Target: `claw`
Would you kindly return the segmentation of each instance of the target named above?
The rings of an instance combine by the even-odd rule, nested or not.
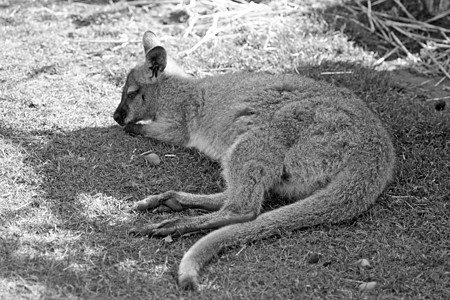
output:
[[[165,193],[157,195],[150,196],[142,200],[137,202],[134,206],[134,210],[142,211],[152,209],[154,209],[153,212],[170,212],[174,211],[177,212],[183,210],[182,206],[177,200],[173,198],[176,195],[171,191]]]
[[[171,235],[178,236],[181,234],[178,234],[174,228],[160,228],[162,229],[157,229],[153,232],[152,236],[159,237],[165,237]]]
[[[143,211],[148,209],[149,208],[147,203],[143,200],[141,201],[140,201],[134,204],[132,208],[133,211]]]
[[[172,210],[178,212],[182,210],[183,210],[183,208],[180,203],[176,200],[172,198],[168,198],[164,203],[165,206],[170,208]]]
[[[137,236],[145,235],[152,236],[157,236],[162,237],[170,235],[180,236],[183,232],[176,226],[180,221],[180,219],[169,219],[171,220],[166,220],[156,224],[151,224],[140,227],[135,227],[129,230],[129,234]]]
[[[128,229],[128,234],[134,236],[140,236],[142,235],[138,228],[135,227],[131,228],[129,231]]]
[[[157,230],[161,223],[157,223],[159,224],[151,224],[139,227],[134,227],[132,228],[128,231],[130,235],[139,236],[143,236],[147,235],[151,236],[153,235],[155,230]]]
[[[164,237],[170,235],[178,236],[181,235],[179,232],[177,232],[176,228],[155,228],[155,227],[151,225],[149,226],[138,228],[136,227],[129,230],[128,233],[129,234],[133,236],[143,236],[160,237]]]
[[[159,206],[152,211],[152,213],[166,213],[174,211],[170,208],[164,205],[161,205]]]

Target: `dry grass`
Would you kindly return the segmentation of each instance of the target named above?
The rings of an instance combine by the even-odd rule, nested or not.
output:
[[[178,1],[169,0],[160,5],[147,1],[89,4],[85,2],[40,0],[32,1],[0,1],[0,47],[0,250],[0,299],[350,299],[449,299],[449,223],[450,118],[447,110],[439,112],[417,97],[417,91],[392,81],[390,74],[366,68],[380,58],[350,43],[344,33],[334,31],[314,10],[316,1],[279,1],[262,6],[225,1],[197,1],[195,6],[180,6]],[[120,98],[120,89],[127,71],[142,57],[141,34],[148,29],[154,30],[187,70],[199,76],[243,69],[273,72],[297,72],[350,88],[369,104],[392,129],[399,160],[397,179],[373,208],[360,218],[346,224],[308,229],[257,242],[244,248],[228,250],[205,270],[201,294],[179,292],[175,283],[176,270],[183,253],[198,239],[199,235],[184,236],[174,241],[131,237],[126,234],[128,226],[165,219],[166,215],[129,213],[130,203],[148,195],[171,189],[205,193],[217,192],[223,187],[219,166],[196,152],[126,135],[112,120],[111,115]],[[149,150],[161,155],[162,163],[156,167],[147,165],[138,154]],[[375,280],[378,284],[373,291],[359,292],[359,283]],[[191,16],[187,22],[177,23],[171,13],[182,10]],[[370,261],[371,268],[362,268],[356,263],[362,257]],[[233,20],[235,14],[252,6],[256,8]],[[313,262],[309,257],[318,253],[319,261]],[[318,1],[329,8],[333,1]]]
[[[434,15],[430,15],[425,8],[420,7],[419,1],[403,1],[399,0],[391,1],[382,0],[374,1],[369,0],[367,1],[353,1],[343,6],[350,14],[353,21],[357,23],[371,33],[376,35],[379,39],[390,46],[390,50],[375,63],[380,64],[391,57],[394,54],[398,54],[414,62],[413,67],[423,74],[436,75],[440,75],[450,79],[450,34],[449,21],[450,10],[445,10]],[[414,9],[411,13],[408,9]]]

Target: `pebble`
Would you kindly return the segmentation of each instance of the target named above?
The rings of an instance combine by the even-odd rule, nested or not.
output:
[[[362,267],[369,267],[371,266],[368,260],[366,259],[361,259],[357,261],[357,264]]]
[[[144,156],[145,161],[152,165],[156,166],[160,164],[161,163],[161,159],[159,157],[156,153],[150,153]]]
[[[360,284],[359,287],[359,291],[365,291],[372,290],[376,287],[377,283],[378,282],[373,281],[371,282],[365,282]]]
[[[321,254],[319,253],[310,253],[307,258],[307,263],[311,264],[315,264],[318,263],[321,257]]]

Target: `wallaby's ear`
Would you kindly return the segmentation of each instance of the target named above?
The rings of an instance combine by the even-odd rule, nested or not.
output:
[[[161,46],[161,44],[154,33],[150,31],[146,31],[143,36],[143,42],[145,54],[146,54],[153,48],[157,46]]]
[[[150,31],[146,31],[143,36],[143,43],[145,54],[145,63],[136,67],[136,80],[140,83],[155,83],[160,75],[164,72],[166,75],[182,77],[191,77],[180,68],[171,57],[168,56],[166,51],[154,33]]]
[[[163,72],[167,65],[167,55],[166,50],[162,47],[160,42],[154,33],[150,31],[146,31],[143,36],[143,42],[145,54],[146,62],[151,74],[150,73],[151,78],[155,79]]]
[[[146,53],[146,61],[148,64],[148,66],[152,73],[152,77],[153,77],[157,78],[159,74],[163,72],[167,65],[167,54],[166,50],[162,47],[160,46],[156,46]]]

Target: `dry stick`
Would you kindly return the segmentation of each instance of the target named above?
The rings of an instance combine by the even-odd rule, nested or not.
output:
[[[357,14],[359,13],[352,8],[356,8],[354,6],[346,5],[348,6],[344,6],[344,10],[345,9],[349,11],[355,16],[359,15]]]
[[[335,72],[321,72],[320,75],[336,75],[351,74],[354,72],[350,71],[337,71]]]
[[[371,31],[369,32],[373,33],[375,31],[375,27],[372,20],[372,9],[371,0],[368,0],[367,3],[367,9],[366,13],[370,24],[370,27]]]
[[[427,53],[432,61],[433,61],[444,74],[448,79],[450,79],[450,75],[447,71],[439,62],[435,57],[432,52],[429,51],[423,43],[419,42],[419,43]]]
[[[377,66],[381,64],[382,63],[393,54],[398,51],[398,46],[394,46],[396,47],[394,48],[387,53],[382,57],[375,62],[374,65],[375,66]]]
[[[444,75],[434,86],[436,87],[440,85],[446,78]]]
[[[423,26],[419,24],[414,24],[401,22],[389,20],[385,20],[386,24],[393,26],[391,25],[393,25],[410,28],[423,31],[430,31],[430,30],[438,32],[437,31],[441,29],[439,28],[426,28]]]
[[[193,52],[198,48],[212,37],[214,36],[221,31],[223,31],[221,29],[217,29],[218,17],[213,18],[213,22],[212,26],[208,30],[203,38],[198,42],[190,49],[186,51],[182,54],[187,55],[188,55]]]
[[[258,18],[259,16],[280,15],[289,15],[293,13],[300,13],[292,9],[287,8],[277,9],[272,9],[269,7],[262,7],[265,9],[254,11],[255,7],[261,7],[250,4],[240,4],[236,6],[237,10],[224,11],[220,11],[209,15],[201,16],[197,14],[195,15],[195,19],[190,23],[188,28],[184,35],[185,36],[189,35],[196,27],[197,30],[200,26],[210,26],[203,38],[190,49],[182,53],[186,55],[191,53],[200,47],[200,46],[223,30],[224,29],[218,29],[219,20],[223,19],[234,20],[240,19],[246,15],[246,20],[250,20],[253,18]],[[204,1],[202,2],[211,5],[215,4],[216,8],[220,6],[213,2]],[[212,25],[208,20],[212,19]],[[203,25],[195,26],[200,23]],[[245,7],[245,9],[241,8]]]
[[[136,6],[141,5],[152,5],[156,4],[156,1],[154,0],[137,0],[135,1],[127,2],[128,5]],[[158,5],[165,4],[177,4],[181,1],[177,0],[158,0]]]
[[[428,99],[425,101],[437,101],[441,100],[450,99],[450,96],[446,96],[444,97],[434,98]]]
[[[394,25],[392,25],[392,29],[393,28],[404,35],[413,40],[415,39],[417,40],[434,41],[436,46],[438,45],[436,42],[440,42],[441,40],[435,38],[429,37],[425,37],[421,35],[413,33],[409,31],[401,29],[398,27]],[[448,45],[449,49],[450,47],[450,45]],[[446,48],[446,45],[444,45],[445,46]]]
[[[370,28],[369,28],[357,20],[353,18],[349,20],[357,24],[368,31],[370,31]],[[383,36],[377,32],[375,32],[376,35],[382,39],[385,38],[387,41],[388,39],[388,38],[384,36]],[[385,35],[385,32],[381,31],[383,35],[384,33]]]
[[[218,12],[208,15],[200,16],[199,19],[210,19],[216,17],[230,17],[234,19],[237,19],[247,14],[251,18],[255,18],[263,16],[278,15],[284,14],[288,15],[294,13],[306,12],[304,11],[297,12],[299,11],[292,9],[265,9],[255,10],[251,8],[244,9],[234,10],[222,12]]]
[[[379,31],[380,31],[383,36],[385,40],[390,40],[389,35],[389,29],[379,18],[375,17],[374,18],[378,26]]]
[[[401,17],[396,17],[386,14],[378,12],[373,12],[378,16],[380,16],[385,18],[388,20],[403,22],[407,24],[415,24],[421,26],[416,28],[424,30],[426,28],[437,31],[442,30],[446,32],[450,32],[450,29],[448,29],[437,26],[423,22],[415,20],[413,20]]]
[[[448,40],[449,40],[445,32],[449,30],[415,20],[411,20],[399,17],[393,17],[385,14],[372,11],[370,22],[372,24],[376,24],[379,32],[381,33],[385,40],[392,44],[397,44],[408,56],[412,55],[406,48],[398,37],[393,32],[388,35],[384,32],[386,31],[390,32],[386,25],[399,32],[410,39],[431,41],[435,42],[432,46],[443,48],[450,48],[450,47],[440,42],[443,41],[436,38],[422,36],[410,31],[410,30],[433,31],[437,31]],[[430,53],[430,59],[438,66],[441,71],[445,71],[445,68],[439,62],[438,58],[449,57],[448,53],[443,53],[441,57],[437,57]],[[361,8],[361,12],[366,12],[367,10],[359,4]],[[409,17],[413,17],[408,13],[405,7],[404,11]],[[382,62],[384,58],[380,58],[376,63]],[[442,17],[446,15],[445,12],[438,17]],[[393,41],[387,36],[391,36],[395,40]],[[448,64],[450,58],[446,60]],[[399,5],[398,1],[395,2]],[[379,19],[383,17],[383,20]]]
[[[187,38],[191,32],[192,32],[195,25],[199,18],[198,19],[198,14],[195,13],[190,19],[188,27],[183,35],[183,38]]]
[[[393,32],[390,30],[389,29],[387,35],[389,36],[384,40],[387,42],[393,46],[393,47],[402,48],[403,44],[401,43],[397,43],[392,37]]]
[[[12,211],[15,212],[16,212],[28,206],[34,202],[32,201],[30,201],[16,208],[13,208]]]
[[[397,26],[393,24],[391,24],[391,27],[402,34],[409,38],[413,39],[413,37],[419,39],[427,39],[423,37],[423,36],[415,34],[412,33],[407,30],[404,30]]]
[[[396,21],[401,22],[403,22],[407,24],[415,24],[421,26],[416,28],[419,29],[425,30],[425,28],[427,28],[433,30],[439,31],[441,30],[446,32],[450,32],[450,29],[443,28],[435,25],[429,24],[428,23],[416,20],[412,20],[407,18],[396,16],[394,16],[387,14],[375,11],[373,11],[371,16],[375,16],[380,17],[386,20]],[[354,6],[355,9],[360,10],[361,13],[364,10],[358,7]]]
[[[439,48],[445,48],[450,49],[450,44],[443,44],[438,42],[434,42],[436,43],[432,44]],[[434,39],[440,41],[442,40]]]
[[[429,23],[437,20],[447,16],[448,15],[450,15],[450,8],[449,10],[442,12],[442,13],[435,16],[425,21],[427,23]]]
[[[379,1],[375,1],[372,5],[372,7],[378,5],[387,1],[388,0],[377,0]]]
[[[440,34],[444,37],[446,41],[450,42],[450,39],[444,32],[440,31]]]
[[[433,61],[444,74],[448,79],[450,79],[450,75],[444,67],[439,62],[435,57],[435,56],[431,54],[432,53],[427,51],[430,55],[431,60]]]
[[[121,40],[77,40],[77,42],[92,43],[104,43],[121,44],[136,43],[140,43],[143,41],[133,41],[125,40],[127,41]]]
[[[247,15],[246,20],[250,20],[252,18],[258,18],[258,16],[281,15],[280,14],[290,15],[294,13],[300,13],[293,9],[288,9],[284,8],[280,9],[272,9],[267,6],[243,5],[239,5],[236,9],[221,11],[216,12],[208,15],[200,15],[196,14],[196,19],[190,23],[187,33],[188,34],[194,29],[195,24],[202,24],[201,26],[197,26],[196,29],[198,29],[203,26],[211,27],[211,23],[209,20],[216,18],[226,19],[230,20],[234,20],[242,18],[242,16]],[[257,6],[258,10],[254,10]],[[214,7],[218,7],[217,5]]]
[[[413,53],[412,55],[403,44],[400,39],[396,36],[394,32],[389,33],[391,34],[395,41],[407,55],[409,57],[413,57]]]
[[[342,278],[342,280],[356,283],[361,283],[362,284],[367,282],[356,280],[344,278]]]
[[[426,80],[419,84],[418,86],[422,86],[426,84],[431,81],[433,80],[431,79],[427,79],[429,80]]]
[[[411,19],[416,20],[414,16],[411,14],[409,12],[403,5],[399,0],[394,0],[396,3],[407,16]]]
[[[385,41],[390,41],[389,34],[385,32],[389,32],[390,31],[381,20],[377,17],[376,13],[372,13],[371,16],[371,22],[375,23],[378,25],[377,27],[381,33],[382,36],[380,36],[376,31],[375,33],[383,39],[387,40]],[[369,31],[374,32],[369,28],[368,28],[360,23],[359,21],[358,23]],[[359,5],[361,6],[361,10],[365,9],[363,8],[365,7],[360,4]],[[357,14],[355,11],[355,15]]]
[[[235,256],[239,256],[241,252],[247,248],[247,246],[246,245],[242,246],[242,247],[235,255]]]

